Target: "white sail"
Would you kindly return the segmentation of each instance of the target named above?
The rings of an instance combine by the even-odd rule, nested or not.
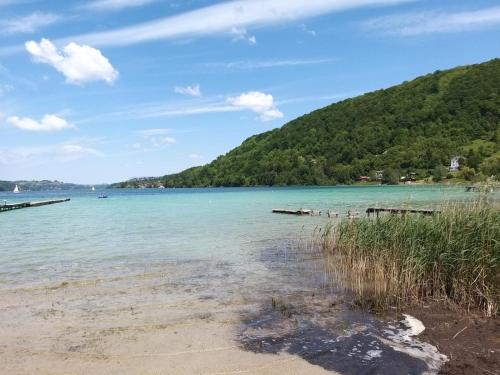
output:
[[[17,184],[16,184],[14,189],[13,192],[14,193],[19,193],[20,192]]]
[[[95,191],[95,187],[93,185],[91,189],[93,191]]]

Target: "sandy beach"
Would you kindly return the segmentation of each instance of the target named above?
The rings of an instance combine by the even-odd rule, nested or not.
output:
[[[2,373],[9,374],[235,374],[243,373],[254,374],[322,374],[331,373],[296,356],[289,355],[256,354],[242,349],[236,338],[242,311],[250,311],[257,308],[255,301],[246,298],[237,285],[233,290],[231,285],[199,284],[195,282],[182,283],[183,273],[175,270],[176,280],[167,277],[168,269],[164,273],[152,273],[131,277],[81,281],[24,289],[1,290],[0,295],[0,311],[1,329],[0,357],[2,362]],[[222,286],[227,293],[223,298],[220,293]],[[214,279],[214,283],[224,283],[222,278]],[[193,272],[192,267],[184,272]]]
[[[341,298],[327,288],[320,288],[312,266],[318,259],[294,257],[291,262],[276,254],[267,267],[244,274],[230,263],[208,262],[167,263],[140,274],[48,284],[29,287],[3,288],[0,293],[1,344],[2,374],[208,374],[348,374],[371,373],[398,374],[400,368],[412,374],[419,374],[440,365],[443,356],[433,347],[400,334],[406,332],[395,319],[376,319],[368,313],[346,309]],[[417,347],[417,356],[406,348]]]
[[[6,213],[14,218],[6,223],[4,237],[11,247],[2,254],[0,278],[0,374],[326,374],[361,375],[437,374],[441,369],[450,374],[469,374],[467,369],[480,367],[492,372],[498,362],[496,334],[499,328],[489,320],[462,320],[445,311],[439,316],[430,315],[428,310],[391,311],[378,315],[359,308],[332,279],[324,257],[312,240],[326,222],[322,217],[273,216],[270,209],[278,198],[298,208],[305,197],[316,200],[316,207],[332,199],[349,202],[362,198],[371,201],[374,193],[399,201],[410,192],[428,200],[428,193],[441,194],[436,188],[386,189],[376,187],[368,189],[287,190],[279,194],[272,191],[244,191],[233,194],[211,193],[143,196],[135,192],[112,198],[104,204],[77,195],[69,205]],[[187,213],[181,217],[169,209],[173,205],[181,205]],[[422,333],[411,325],[419,319],[426,328]],[[449,339],[465,326],[469,327],[454,339]],[[401,313],[407,313],[418,319],[408,319]],[[199,223],[190,225],[195,214]]]

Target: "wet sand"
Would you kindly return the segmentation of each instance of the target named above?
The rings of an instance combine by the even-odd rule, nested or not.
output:
[[[143,272],[89,280],[76,280],[25,287],[1,287],[0,292],[0,347],[1,373],[14,374],[272,374],[400,374],[402,369],[407,374],[435,374],[445,359],[434,347],[407,335],[410,329],[396,317],[381,319],[364,312],[350,310],[340,296],[323,284],[324,276],[317,268],[321,258],[293,251],[285,245],[271,247],[255,256],[256,263],[250,268],[228,262],[206,261],[170,262],[152,266]]]
[[[189,265],[170,265],[171,269],[163,267],[163,272],[105,279],[73,282],[29,288],[3,289],[0,293],[0,349],[1,373],[8,374],[250,374],[322,374],[331,373],[298,357],[284,353],[280,355],[258,354],[243,349],[235,339],[242,311],[252,311],[257,307],[251,293],[246,294],[228,273],[229,265],[217,264],[208,266],[194,263]],[[247,280],[250,288],[253,280]]]

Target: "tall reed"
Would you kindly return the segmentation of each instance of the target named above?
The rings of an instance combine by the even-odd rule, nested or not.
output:
[[[432,299],[450,301],[468,310],[479,309],[487,316],[497,316],[499,311],[500,283],[500,211],[495,204],[482,200],[477,202],[445,207],[440,214],[427,217],[416,214],[398,215],[386,215],[376,219],[366,218],[341,222],[326,229],[321,236],[321,246],[336,282],[352,291],[359,301],[377,308],[400,307],[407,304]]]

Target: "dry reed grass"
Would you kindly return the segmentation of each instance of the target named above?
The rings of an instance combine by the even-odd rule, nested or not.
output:
[[[428,217],[413,214],[403,215],[385,215],[377,219],[366,218],[341,222],[327,227],[321,234],[320,244],[336,283],[350,290],[361,304],[378,309],[386,309],[392,306],[400,307],[428,300],[446,300],[467,310],[480,310],[487,316],[497,316],[499,311],[500,287],[500,208],[486,198],[472,203],[447,205],[441,213]]]

